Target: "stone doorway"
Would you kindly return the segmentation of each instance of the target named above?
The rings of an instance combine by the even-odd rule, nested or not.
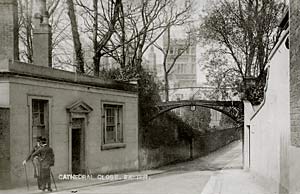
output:
[[[69,160],[68,171],[73,174],[85,174],[87,170],[88,166],[86,159],[86,135],[87,137],[86,131],[88,127],[89,119],[89,114],[93,109],[83,101],[77,101],[66,108],[69,113],[70,122],[69,127],[69,157],[68,155]]]
[[[72,143],[71,141],[72,147],[72,157],[71,161],[72,167],[72,174],[84,174],[85,172],[85,147],[84,128],[84,118],[73,118],[72,121]]]

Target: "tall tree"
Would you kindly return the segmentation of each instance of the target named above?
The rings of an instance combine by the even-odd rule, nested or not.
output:
[[[33,56],[32,37],[32,0],[18,0],[18,4],[19,12],[18,16],[19,20],[19,37],[21,46],[20,49],[20,60],[23,61],[31,63],[33,62]]]
[[[173,72],[174,68],[175,65],[177,61],[184,53],[190,49],[190,46],[196,44],[196,40],[192,34],[192,30],[190,28],[186,33],[186,37],[184,37],[180,39],[171,37],[171,30],[169,26],[164,36],[164,41],[163,46],[158,45],[160,44],[155,44],[156,48],[158,48],[161,52],[163,56],[163,61],[164,81],[165,101],[169,101],[169,75]],[[170,53],[171,48],[172,49],[172,53]]]
[[[75,11],[74,4],[73,0],[67,0],[68,10],[68,14],[70,21],[74,47],[75,52],[75,56],[77,65],[76,70],[78,72],[84,73],[84,60],[82,47],[78,30],[78,26]]]
[[[239,73],[245,85],[247,77],[260,77],[263,73],[264,68],[268,61],[269,55],[275,43],[274,37],[278,23],[285,9],[285,4],[276,0],[221,0],[216,3],[207,13],[202,24],[200,33],[203,39],[209,44],[218,47],[214,50],[224,55],[230,56],[235,65],[235,70]]]
[[[93,72],[95,76],[99,76],[101,58],[105,53],[104,49],[107,44],[111,38],[111,37],[115,32],[115,26],[118,20],[120,13],[122,4],[122,0],[100,0],[102,1],[93,0],[93,3],[80,0],[76,0],[76,4],[82,9],[81,19],[84,25],[83,31],[87,33],[92,43],[93,53]]]
[[[112,58],[121,68],[124,73],[124,80],[136,75],[142,65],[143,56],[147,50],[166,30],[168,26],[179,25],[183,23],[187,17],[192,6],[189,0],[184,6],[177,6],[176,2],[180,0],[144,0],[136,2],[117,0],[97,0],[89,1],[75,0],[73,8],[68,5],[69,14],[76,10],[75,19],[74,14],[70,15],[72,31],[73,33],[74,46],[79,45],[81,40],[82,50],[87,51],[87,55],[92,54],[92,64],[86,61],[87,67],[85,67],[86,73],[93,72],[94,76],[99,76],[101,58],[106,57]],[[81,54],[76,54],[77,62],[80,61]],[[169,13],[167,7],[172,7],[172,12]],[[74,1],[66,0],[69,5]],[[76,27],[76,18],[78,24]],[[68,51],[62,51],[63,54]],[[71,45],[68,41],[67,45]],[[75,51],[81,49],[75,49]],[[77,28],[78,34],[76,33]],[[130,74],[129,76],[125,74]]]
[[[31,63],[33,62],[33,52],[32,37],[33,33],[32,16],[33,4],[33,0],[18,0],[18,6],[19,12],[18,10],[19,26],[19,30],[20,50],[20,60],[23,61]],[[60,1],[58,0],[49,0],[48,2],[47,0],[48,16],[50,17],[54,15]],[[52,20],[51,22],[56,22]]]
[[[209,99],[216,100],[230,100],[238,92],[240,81],[241,83],[241,77],[239,71],[236,70],[235,66],[231,60],[223,54],[219,52],[214,49],[209,49],[203,57],[205,60],[202,61],[204,65],[202,66],[202,70],[206,72],[206,84],[214,89],[204,92],[205,96]]]
[[[134,68],[138,72],[142,65],[144,55],[148,48],[156,42],[167,30],[171,26],[182,25],[190,16],[190,12],[192,8],[192,1],[187,1],[186,5],[179,6],[176,4],[180,1],[166,0],[162,1],[158,0],[143,0],[138,3],[131,2],[122,7],[121,17],[118,24],[116,27],[116,34],[111,40],[107,48],[108,52],[108,55],[112,57],[121,64],[122,68],[130,67]]]

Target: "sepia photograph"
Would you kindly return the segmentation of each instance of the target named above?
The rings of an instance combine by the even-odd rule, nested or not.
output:
[[[300,111],[300,0],[0,0],[0,194],[41,194],[45,193],[66,194],[274,194],[300,194]]]

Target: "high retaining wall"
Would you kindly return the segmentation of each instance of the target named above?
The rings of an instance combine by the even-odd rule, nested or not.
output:
[[[290,0],[290,60],[290,64],[289,68],[290,72],[290,119],[291,127],[289,131],[289,141],[290,139],[289,148],[289,161],[290,161],[288,165],[289,169],[289,181],[290,193],[300,193],[300,167],[299,163],[300,157],[300,64],[300,27],[300,0]]]
[[[252,108],[250,104],[246,103],[244,108],[245,112],[245,131],[244,142],[246,155],[245,160],[246,168],[249,168],[252,174],[256,175],[267,188],[274,193],[278,193],[282,194],[288,192],[289,184],[289,160],[288,153],[290,141],[289,139],[290,131],[289,90],[289,51],[286,47],[287,33],[283,31],[283,35],[276,47],[275,47],[268,64],[266,67],[268,71],[267,82],[265,89],[265,94],[263,102],[257,107]],[[249,118],[249,113],[250,111],[251,117]]]
[[[183,140],[175,145],[166,146],[162,146],[158,148],[150,148],[144,147],[140,149],[140,167],[143,169],[149,169],[154,168],[168,164],[191,159],[191,156],[195,158],[203,156],[208,154],[236,140],[239,140],[241,136],[240,133],[242,131],[237,128],[229,128],[231,129],[219,130],[214,132],[208,133],[202,136],[195,137],[192,142]]]

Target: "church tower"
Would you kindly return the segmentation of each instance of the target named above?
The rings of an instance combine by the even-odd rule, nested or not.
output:
[[[149,52],[148,59],[149,63],[148,66],[150,71],[154,73],[157,73],[157,66],[156,57],[156,53],[154,52],[154,48],[153,45],[150,49],[150,54]]]

